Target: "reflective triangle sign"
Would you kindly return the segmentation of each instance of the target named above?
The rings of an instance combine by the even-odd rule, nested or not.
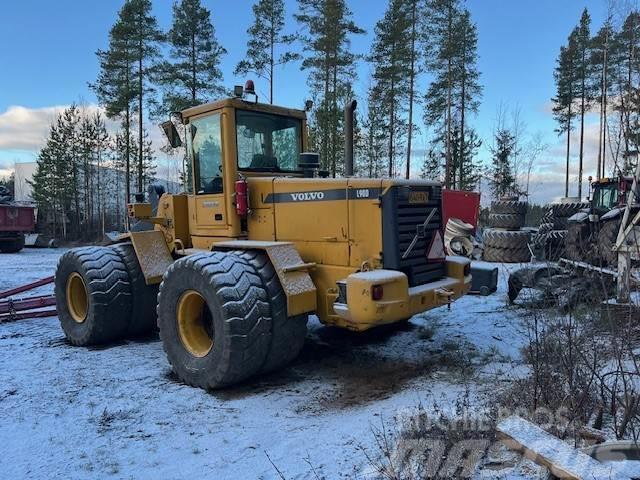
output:
[[[446,256],[445,252],[443,239],[440,231],[438,230],[434,235],[431,241],[431,243],[427,251],[427,260],[430,262],[440,262],[444,261]]]

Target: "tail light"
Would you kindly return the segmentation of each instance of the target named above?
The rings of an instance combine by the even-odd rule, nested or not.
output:
[[[383,286],[381,285],[375,285],[371,287],[371,296],[374,301],[377,301],[382,299],[384,292]]]
[[[467,276],[471,274],[471,265],[470,263],[466,263],[464,267],[464,276]]]
[[[242,217],[246,217],[248,213],[248,188],[246,180],[242,179],[235,182],[235,196],[236,212],[238,216]]]

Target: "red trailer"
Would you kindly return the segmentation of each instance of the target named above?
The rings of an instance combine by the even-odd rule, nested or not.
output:
[[[0,252],[5,253],[14,253],[20,251],[24,246],[24,234],[34,231],[35,223],[34,207],[10,203],[5,204],[0,204]]]
[[[447,223],[450,218],[456,218],[466,223],[471,224],[474,228],[474,233],[477,228],[478,222],[480,203],[480,193],[474,192],[451,190],[443,189],[442,196],[443,228],[446,228]]]

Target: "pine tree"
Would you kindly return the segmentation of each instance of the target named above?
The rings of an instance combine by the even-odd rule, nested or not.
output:
[[[101,105],[105,108],[106,116],[111,119],[121,119],[125,133],[126,142],[123,146],[123,171],[125,171],[125,194],[126,202],[130,201],[130,183],[129,179],[131,159],[136,157],[132,155],[131,136],[131,127],[133,120],[133,104],[136,94],[134,79],[135,60],[133,40],[129,34],[130,26],[122,20],[123,12],[121,9],[120,17],[111,29],[109,35],[109,49],[96,51],[100,66],[100,72],[95,83],[90,85],[95,92]]]
[[[599,130],[597,172],[596,179],[605,176],[606,154],[606,126],[608,98],[612,88],[612,77],[614,77],[616,66],[612,60],[616,57],[612,53],[614,32],[610,15],[606,20],[604,24],[592,39],[591,44],[591,55],[590,62],[591,66],[590,87],[594,93],[594,100],[599,104]]]
[[[459,0],[429,0],[428,5],[429,16],[425,33],[426,37],[426,68],[434,76],[425,97],[425,123],[432,126],[434,130],[432,141],[434,148],[443,150],[445,158],[445,168],[444,183],[447,188],[458,188],[467,182],[464,177],[468,173],[474,177],[473,152],[467,148],[476,142],[467,134],[469,115],[477,113],[482,95],[482,87],[479,80],[480,74],[477,68],[477,28],[473,22],[469,11],[461,8]]]
[[[436,138],[445,142],[444,148],[446,157],[445,170],[445,188],[451,188],[454,180],[451,175],[452,169],[452,146],[450,142],[453,128],[455,73],[455,59],[457,52],[455,24],[460,14],[460,0],[427,0],[428,20],[426,32],[427,42],[426,68],[434,77],[425,96],[425,123],[434,126],[437,133]]]
[[[414,120],[413,116],[414,112],[414,105],[416,101],[415,89],[418,76],[421,72],[419,60],[420,60],[418,51],[420,31],[419,30],[418,9],[421,3],[419,0],[406,0],[409,2],[410,18],[410,57],[409,80],[409,89],[407,139],[406,159],[405,168],[405,178],[409,180],[411,173],[412,141],[415,128]]]
[[[384,170],[385,146],[386,142],[385,125],[385,113],[383,109],[379,91],[376,87],[370,87],[367,99],[366,110],[362,124],[361,143],[360,150],[363,154],[357,158],[360,160],[356,163],[356,170],[358,175],[370,178],[378,178],[383,175]]]
[[[284,65],[300,58],[300,55],[286,49],[296,38],[292,35],[284,35],[283,31],[285,23],[285,11],[284,0],[259,0],[253,6],[254,23],[246,30],[249,37],[247,43],[247,50],[245,58],[237,64],[234,74],[239,75],[246,75],[251,72],[269,81],[269,102],[273,103],[273,93],[276,67]]]
[[[222,84],[223,75],[220,66],[221,57],[227,52],[218,42],[211,19],[211,12],[201,4],[201,0],[182,0],[173,4],[173,22],[167,36],[170,60],[160,63],[158,79],[163,88],[162,106],[154,112],[157,117],[166,117],[170,112],[183,110],[189,107],[208,102],[223,95],[225,90]]]
[[[432,145],[429,149],[426,150],[420,173],[420,178],[435,181],[444,182],[444,169],[446,160],[441,152],[439,151]]]
[[[385,114],[385,119],[384,123],[388,142],[387,150],[388,166],[388,176],[391,178],[397,175],[397,161],[401,151],[400,144],[403,136],[407,134],[408,126],[406,117],[412,59],[411,42],[412,22],[411,11],[412,5],[406,0],[390,0],[384,16],[375,26],[375,37],[370,58],[374,68],[373,76],[381,101],[380,106]]]
[[[464,10],[456,23],[455,30],[458,35],[458,56],[456,64],[456,72],[455,76],[458,80],[459,120],[459,159],[453,162],[453,166],[458,170],[458,180],[453,182],[460,190],[467,190],[474,187],[478,178],[478,172],[473,159],[480,145],[479,140],[473,129],[467,127],[468,114],[477,114],[483,90],[479,82],[480,73],[477,68],[478,57],[477,52],[477,27],[471,20],[470,11]]]
[[[579,162],[578,187],[578,197],[582,197],[583,166],[584,160],[584,135],[585,115],[590,107],[592,95],[589,80],[591,73],[590,53],[591,43],[590,27],[591,19],[586,7],[582,14],[580,22],[576,28],[575,39],[577,65],[576,68],[576,86],[577,88],[576,97],[580,99],[580,139]]]
[[[346,5],[345,0],[298,0],[299,10],[294,16],[303,29],[299,37],[303,44],[304,56],[301,68],[309,71],[308,83],[317,102],[311,122],[311,128],[313,144],[321,154],[323,165],[329,169],[331,175],[335,177],[343,167],[337,163],[342,157],[342,106],[352,95],[350,86],[357,78],[354,64],[357,56],[350,51],[350,35],[365,33],[351,18],[352,14]]]
[[[31,182],[33,189],[33,197],[45,218],[51,218],[54,234],[61,233],[63,238],[76,238],[80,232],[80,219],[82,212],[80,205],[80,196],[81,186],[80,177],[81,161],[80,156],[79,127],[81,121],[77,106],[73,105],[60,113],[50,128],[49,135],[43,148],[38,155],[36,171]],[[69,222],[73,228],[70,232],[68,228]]]
[[[554,78],[556,85],[556,94],[552,101],[554,104],[553,109],[554,117],[558,124],[556,131],[559,135],[566,133],[567,138],[566,143],[566,166],[565,189],[565,197],[569,196],[570,141],[571,133],[573,126],[572,121],[578,115],[573,106],[576,96],[576,67],[577,63],[576,32],[575,29],[569,37],[567,46],[562,46],[560,52],[554,74]]]
[[[624,147],[623,158],[628,159],[631,153],[640,147],[640,122],[639,118],[640,102],[639,96],[640,84],[640,12],[633,10],[628,15],[615,39],[614,53],[615,61],[619,68],[617,72],[618,96],[619,102],[616,108],[620,113]],[[622,167],[628,169],[626,165]]]
[[[494,137],[494,144],[491,148],[492,158],[492,165],[490,169],[491,176],[489,181],[494,197],[498,198],[509,195],[519,194],[519,190],[512,169],[511,158],[513,151],[513,146],[514,138],[512,133],[507,129],[503,127],[497,130]]]
[[[134,87],[136,102],[135,110],[138,118],[138,145],[143,144],[145,105],[154,105],[153,95],[155,91],[153,83],[157,73],[157,59],[159,55],[159,43],[163,40],[163,36],[151,11],[152,7],[151,0],[127,0],[120,12],[119,20],[124,26],[123,30],[127,33],[132,44],[132,55],[134,62],[133,76],[135,80]],[[144,164],[143,150],[138,147],[137,177],[138,181],[136,186],[138,191],[143,192],[142,182],[143,178]]]

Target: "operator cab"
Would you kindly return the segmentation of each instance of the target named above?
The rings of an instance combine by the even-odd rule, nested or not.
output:
[[[592,183],[592,202],[591,202],[593,213],[601,215],[615,208],[625,205],[627,200],[627,192],[632,188],[632,179],[627,177],[618,177],[614,178],[603,178]]]

